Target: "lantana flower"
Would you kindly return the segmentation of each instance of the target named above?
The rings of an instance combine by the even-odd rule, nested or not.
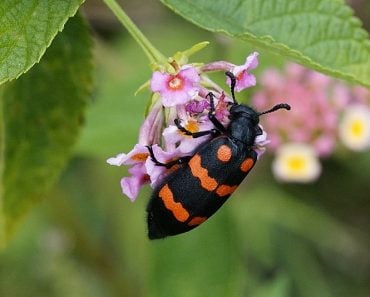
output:
[[[189,101],[195,96],[199,88],[200,77],[195,67],[189,65],[185,65],[175,74],[166,73],[158,71],[155,71],[153,74],[150,85],[153,92],[159,92],[161,100],[164,107],[170,107],[187,103]]]
[[[108,164],[118,166],[127,165],[131,165],[131,168],[128,170],[131,176],[122,178],[121,183],[122,190],[125,195],[129,197],[131,201],[134,201],[141,187],[146,184],[150,181],[145,164],[149,156],[148,148],[140,144],[136,144],[134,148],[127,154],[122,153],[117,155],[116,157],[109,158],[107,161]]]
[[[216,71],[223,70],[229,71],[234,74],[236,78],[236,82],[235,91],[239,92],[245,89],[256,85],[256,79],[254,75],[249,72],[254,69],[258,66],[258,52],[254,52],[248,56],[245,61],[244,65],[235,65],[231,63],[224,61],[217,61],[203,66],[201,71]],[[226,81],[230,87],[231,82],[229,77]]]
[[[311,182],[317,179],[321,172],[321,165],[318,157],[314,149],[309,145],[301,143],[291,143],[280,146],[276,153],[276,156],[272,166],[272,170],[276,179],[281,181],[290,182],[298,182],[300,183]]]
[[[249,87],[257,85],[256,84],[256,79],[254,75],[249,73],[249,71],[257,67],[258,65],[258,54],[259,53],[255,52],[253,53],[247,57],[244,64],[239,66],[234,66],[231,70],[231,72],[235,75],[236,79],[236,82],[235,91],[239,92]],[[230,79],[228,77],[227,82],[229,86],[231,83]]]
[[[370,148],[370,110],[368,106],[364,105],[354,105],[349,107],[344,111],[343,116],[340,122],[339,127],[339,135],[340,139],[345,146],[354,151],[362,151],[366,150]]]
[[[295,64],[289,63],[282,72],[276,69],[267,69],[261,78],[261,89],[252,96],[252,105],[259,110],[263,110],[277,103],[282,95],[285,102],[292,106],[293,112],[287,117],[281,113],[274,113],[266,117],[261,118],[261,124],[269,131],[270,149],[276,153],[273,167],[273,171],[277,179],[281,181],[310,182],[315,180],[321,172],[319,164],[320,158],[326,158],[333,154],[340,141],[349,148],[358,151],[368,149],[370,145],[370,113],[369,108],[370,92],[364,88],[347,86],[342,83],[328,77]],[[299,162],[288,163],[294,151],[293,147],[300,151],[306,166],[302,166],[302,173],[295,167],[290,167],[286,164],[304,164]]]
[[[314,149],[319,156],[328,156],[333,152],[336,142],[336,133],[338,118],[338,109],[335,103],[335,98],[331,97],[328,88],[328,78],[321,74],[305,69],[301,66],[294,64],[288,64],[283,74],[274,69],[268,70],[262,75],[262,89],[252,97],[252,105],[262,110],[276,103],[279,97],[284,96],[284,101],[291,105],[294,112],[288,117],[279,113],[272,114],[261,119],[264,126],[269,132],[270,144],[272,150],[276,150],[285,143],[309,143]]]
[[[150,81],[150,89],[152,93],[152,102],[147,115],[140,129],[139,140],[132,151],[127,154],[121,154],[107,160],[109,164],[119,166],[131,166],[128,171],[132,175],[121,179],[122,192],[134,202],[142,185],[149,184],[154,187],[159,183],[169,174],[179,166],[175,165],[170,168],[159,164],[166,164],[179,158],[193,155],[198,146],[207,141],[212,136],[208,135],[196,138],[186,134],[183,129],[192,132],[207,131],[215,128],[208,116],[210,109],[210,99],[208,95],[211,91],[214,96],[215,112],[216,117],[226,128],[229,122],[229,109],[233,98],[206,75],[208,71],[232,71],[237,77],[237,85],[236,90],[241,90],[255,84],[255,78],[248,71],[256,67],[258,63],[257,58],[258,54],[254,53],[248,56],[244,65],[240,66],[224,61],[212,62],[208,64],[188,64],[188,55],[195,49],[200,49],[195,45],[192,49],[177,53],[174,57],[169,59],[172,68],[165,65],[156,68]],[[264,147],[267,143],[266,132],[256,138],[255,148],[259,156],[264,152]],[[149,151],[149,147],[153,153],[152,156]]]

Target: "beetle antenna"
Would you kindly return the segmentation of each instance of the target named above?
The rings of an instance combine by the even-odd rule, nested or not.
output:
[[[235,98],[235,93],[236,79],[235,75],[232,72],[228,71],[226,73],[225,71],[226,77],[227,75],[230,79],[231,83],[230,88],[232,96],[233,102],[234,104],[238,104],[238,103]]]
[[[262,112],[258,113],[259,116],[265,114],[273,112],[277,110],[282,109],[290,110],[291,108],[289,104],[283,103],[281,103],[274,106],[274,107],[269,110]]]

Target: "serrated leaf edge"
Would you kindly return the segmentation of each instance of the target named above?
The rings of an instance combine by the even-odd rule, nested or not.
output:
[[[6,78],[0,81],[0,85],[4,84],[3,83],[11,81],[17,79],[22,75],[31,69],[35,64],[39,63],[46,51],[50,46],[57,35],[58,34],[64,30],[65,25],[69,19],[75,15],[80,7],[86,0],[82,0],[81,4],[73,11],[68,15],[64,22],[63,22],[55,33],[51,38],[49,42],[45,47],[40,53],[38,59],[33,63],[27,68],[19,73],[16,77],[12,78]]]
[[[279,55],[283,57],[288,57],[300,64],[307,67],[322,73],[350,82],[359,84],[370,89],[370,84],[357,79],[354,75],[347,74],[340,71],[328,68],[314,61],[309,57],[303,54],[299,51],[291,48],[285,44],[281,43],[275,41],[272,36],[266,35],[258,37],[251,33],[234,33],[221,29],[216,29],[205,26],[187,16],[185,16],[177,9],[165,0],[159,0],[165,5],[177,14],[197,26],[212,32],[224,34],[230,37],[241,39],[254,45],[257,47]],[[353,17],[349,20],[355,21],[361,22]],[[338,3],[346,4],[343,1],[338,1]],[[360,29],[367,33],[368,32],[360,28]],[[278,51],[272,51],[273,48]],[[366,42],[370,44],[370,41]]]

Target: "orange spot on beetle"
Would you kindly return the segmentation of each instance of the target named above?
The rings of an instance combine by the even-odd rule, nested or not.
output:
[[[171,190],[168,186],[168,184],[165,184],[161,189],[159,192],[159,196],[162,200],[163,201],[166,208],[171,211],[176,219],[181,222],[185,222],[189,217],[190,216],[188,212],[182,205],[180,202],[175,202],[174,199],[173,194]]]
[[[232,155],[232,152],[230,147],[226,145],[221,145],[218,150],[217,153],[217,159],[222,162],[227,162],[231,159]]]
[[[194,226],[199,225],[208,219],[207,217],[195,217],[189,221],[188,224],[190,226]]]
[[[235,191],[238,186],[239,185],[228,186],[230,185],[221,185],[217,188],[216,193],[217,195],[221,197],[226,196],[231,194]]]
[[[218,185],[217,181],[213,178],[211,178],[208,174],[208,170],[202,167],[201,164],[201,158],[202,157],[197,154],[195,154],[188,163],[192,174],[199,179],[202,187],[203,188],[208,191],[212,191],[215,190]]]
[[[254,160],[252,158],[248,158],[244,160],[240,166],[240,170],[244,172],[248,172],[253,166],[254,164]]]

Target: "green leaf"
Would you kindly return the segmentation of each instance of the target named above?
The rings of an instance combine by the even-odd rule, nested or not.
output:
[[[45,52],[58,32],[62,30],[69,17],[73,16],[84,0],[21,0],[0,0],[0,84],[4,82],[18,77],[22,74],[30,69],[35,63],[39,62],[42,56]]]
[[[3,211],[7,236],[18,218],[22,216],[33,203],[39,200],[52,186],[68,159],[71,148],[75,141],[83,119],[83,113],[86,101],[90,91],[92,79],[91,55],[90,51],[91,43],[89,32],[81,17],[75,17],[68,22],[63,32],[59,34],[45,55],[44,59],[28,73],[16,81],[9,83],[3,91],[2,105],[3,145],[4,149],[2,158],[0,162],[3,166],[2,180],[3,198]]]
[[[294,1],[288,0],[232,0],[228,1],[214,0],[185,1],[180,0],[160,0],[174,11],[195,24],[213,32],[222,32],[250,43],[257,47],[267,49],[292,59],[305,66],[330,75],[370,87],[370,42],[367,32],[361,28],[361,22],[352,15],[352,10],[340,0],[298,0]]]

